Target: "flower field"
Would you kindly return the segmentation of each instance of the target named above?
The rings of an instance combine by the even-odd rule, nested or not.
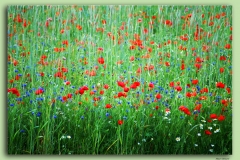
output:
[[[7,128],[8,154],[45,154],[52,155],[77,154],[92,155],[96,154],[119,155],[146,154],[207,154],[232,155],[232,6],[178,6],[156,5],[143,6],[137,5],[88,5],[56,6],[58,5],[34,6],[26,5],[20,6],[8,6],[7,13],[7,78]]]

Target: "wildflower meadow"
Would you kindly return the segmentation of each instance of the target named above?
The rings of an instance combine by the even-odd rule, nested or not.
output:
[[[7,145],[8,154],[42,154],[51,155],[80,154],[89,155],[104,154],[108,155],[169,154],[209,154],[232,155],[232,6],[214,5],[210,6],[200,5],[193,6],[155,5],[23,5],[7,6],[7,130]]]

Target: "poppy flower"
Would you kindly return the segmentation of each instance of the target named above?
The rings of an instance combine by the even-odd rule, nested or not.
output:
[[[218,121],[222,121],[225,120],[225,116],[223,115],[219,115],[218,120]]]
[[[118,95],[119,99],[121,97],[127,97],[127,93],[125,92],[119,92]]]
[[[118,125],[122,125],[124,122],[123,120],[118,120]]]
[[[193,79],[195,80],[192,80],[192,84],[194,85],[198,84],[198,80],[197,79]]]
[[[200,93],[208,93],[208,88],[204,88],[200,90]]]
[[[230,49],[231,47],[231,45],[229,44],[227,44],[223,47],[226,49]]]
[[[134,61],[135,59],[134,55],[133,57],[132,55],[130,58],[130,61]]]
[[[99,65],[100,64],[104,64],[104,59],[105,58],[102,57],[98,58]]]
[[[104,94],[104,90],[100,90],[99,94],[102,95]]]
[[[224,99],[222,101],[221,99],[221,103],[224,105],[227,105],[228,103],[228,101]]]
[[[13,61],[13,65],[16,66],[20,63],[18,61],[14,59]]]
[[[190,92],[186,92],[186,97],[190,98],[191,96],[192,98],[192,94]]]
[[[185,68],[185,64],[183,62],[181,65],[181,70],[184,70]]]
[[[128,87],[124,87],[124,92],[128,92],[129,90],[129,88]]]
[[[40,95],[40,94],[44,93],[44,91],[41,87],[39,90],[38,88],[35,92],[36,95]]]
[[[134,84],[131,84],[130,88],[132,89],[136,89],[137,87],[137,85],[133,83]]]
[[[192,115],[191,114],[190,110],[186,107],[184,106],[180,106],[179,109],[181,111],[188,115]]]
[[[180,86],[176,86],[175,88],[178,92],[182,91],[182,87]]]
[[[231,89],[230,88],[226,88],[226,90],[228,93],[229,95],[231,93]]]
[[[219,117],[215,114],[210,114],[210,118],[213,119],[217,119]]]
[[[108,89],[109,87],[109,85],[105,84],[104,87],[104,89]]]
[[[54,74],[54,77],[57,77],[62,78],[63,77],[63,73],[62,72],[58,72]]]
[[[199,110],[202,108],[202,104],[197,104],[194,109],[195,110],[201,111]]]
[[[201,96],[200,95],[199,100],[206,100],[208,98],[205,96]]]
[[[12,88],[8,89],[8,92],[12,92],[11,93],[16,95],[18,98],[20,95],[20,93],[17,88]]]
[[[118,85],[119,86],[123,88],[125,87],[125,83],[120,81],[117,81]]]
[[[68,44],[68,40],[64,40],[63,42],[62,40],[62,44],[68,46],[69,42]]]
[[[17,74],[15,77],[15,80],[19,80],[20,78],[19,74],[18,76]]]
[[[65,96],[64,97],[63,95],[62,100],[64,103],[67,99],[67,97]]]
[[[165,62],[165,66],[169,67],[170,66],[170,62]]]
[[[217,82],[216,85],[217,88],[225,88],[225,84],[224,84],[221,82]]]
[[[111,108],[113,107],[109,104],[106,104],[105,108]]]
[[[220,56],[220,61],[225,61],[226,59],[226,57],[224,56]]]
[[[169,20],[165,20],[165,25],[170,26],[172,26],[172,22]]]
[[[204,62],[204,59],[200,57],[196,57],[195,61],[196,63],[200,63]]]
[[[211,131],[207,130],[205,130],[205,134],[207,135],[211,135],[212,134]]]
[[[90,89],[86,86],[84,86],[80,88],[85,91],[85,90],[89,90]]]
[[[72,94],[70,93],[68,93],[67,96],[67,98],[72,98]]]
[[[159,106],[156,106],[155,109],[158,110],[159,108]]]
[[[106,20],[102,20],[102,24],[105,25],[106,24]]]
[[[149,88],[153,89],[154,88],[154,84],[153,83],[149,83]]]
[[[63,83],[66,85],[70,85],[71,84],[70,81],[67,81]]]
[[[140,87],[140,82],[136,81],[137,82],[132,83],[138,87],[139,85]]]
[[[86,90],[80,89],[79,91],[79,95],[80,93],[81,95],[85,93],[83,92]]]
[[[174,87],[174,82],[170,82],[169,85],[170,87]]]
[[[160,95],[159,93],[155,95],[156,99],[161,99],[161,93]]]
[[[199,69],[203,66],[199,63],[195,63],[195,67],[198,69]]]

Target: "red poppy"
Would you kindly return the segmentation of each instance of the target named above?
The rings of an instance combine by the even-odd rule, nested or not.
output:
[[[72,84],[69,82],[71,81],[67,81],[63,84],[68,85]]]
[[[128,87],[124,87],[124,92],[128,92],[129,90],[129,88]]]
[[[170,62],[165,62],[165,66],[168,66],[166,67],[170,66]]]
[[[104,94],[104,90],[100,90],[100,94],[103,95]]]
[[[208,93],[208,88],[204,88],[200,90],[200,93]]]
[[[224,56],[220,56],[220,61],[225,61],[226,59],[226,57]]]
[[[218,121],[222,121],[225,120],[225,116],[223,115],[219,115],[218,120]]]
[[[67,98],[66,96],[63,96],[62,99],[64,102],[68,99]]]
[[[79,95],[80,93],[81,95],[85,93],[83,92],[86,90],[80,89],[79,91]]]
[[[159,106],[156,106],[155,109],[158,110],[159,108]]]
[[[231,89],[230,88],[226,88],[226,90],[228,93],[229,95],[231,93]]]
[[[12,88],[8,89],[8,92],[12,92],[11,93],[16,95],[18,98],[20,95],[20,93],[17,88]]]
[[[57,77],[62,78],[63,77],[63,73],[62,72],[58,72],[54,74],[54,77]]]
[[[120,81],[117,81],[118,85],[119,86],[123,88],[125,87],[125,83]]]
[[[192,94],[190,92],[186,92],[186,97],[190,97],[188,98],[192,97]]]
[[[227,44],[223,47],[226,49],[230,49],[231,47],[231,45],[229,44]]]
[[[135,57],[133,56],[131,56],[130,59],[130,61],[134,61]]]
[[[136,89],[137,87],[137,85],[135,84],[131,84],[130,88],[132,89]]]
[[[123,120],[118,120],[118,125],[122,125],[124,122]]]
[[[219,69],[221,74],[222,73],[224,72],[224,68],[221,68]]]
[[[100,64],[104,64],[104,59],[105,58],[102,57],[98,58],[99,65]]]
[[[217,88],[225,88],[225,84],[224,84],[221,82],[217,82],[216,85]]]
[[[172,22],[169,20],[165,20],[165,25],[172,26]]]
[[[198,69],[199,69],[203,66],[199,63],[195,63],[195,67]]]
[[[109,85],[105,84],[104,87],[104,89],[108,89],[109,87]]]
[[[40,72],[40,76],[42,76],[43,78],[44,74],[43,72],[42,72]]]
[[[17,74],[15,77],[15,80],[19,80],[20,78],[19,74],[18,76]]]
[[[221,99],[221,103],[224,105],[227,105],[228,101],[224,99],[222,101]]]
[[[13,65],[16,66],[20,63],[16,60],[13,60]]]
[[[67,93],[67,98],[72,98],[72,94],[70,92],[68,95]]]
[[[80,88],[85,91],[85,90],[89,90],[90,89],[86,86],[84,86]]]
[[[192,80],[192,84],[194,85],[198,84],[198,80],[197,79],[193,79],[195,80]]]
[[[202,104],[197,104],[194,109],[195,110],[201,111],[199,110],[202,108]]]
[[[136,81],[137,82],[132,83],[138,87],[139,85],[140,87],[140,82]]]
[[[154,88],[154,84],[153,83],[149,83],[149,88],[153,89]]]
[[[196,57],[195,61],[196,63],[200,63],[204,62],[204,59],[200,57]]]
[[[68,40],[64,40],[63,42],[62,40],[62,44],[68,46]]]
[[[105,108],[111,108],[113,107],[109,104],[106,104]]]
[[[169,85],[170,87],[174,87],[174,82],[170,82]]]
[[[205,130],[205,134],[207,135],[211,135],[212,134],[211,131],[207,130]]]
[[[180,106],[179,109],[181,111],[188,115],[192,115],[191,114],[190,110],[186,107],[184,106]]]
[[[210,118],[213,119],[217,119],[219,117],[215,114],[210,114]]]
[[[124,92],[119,92],[117,96],[118,98],[123,97],[127,97],[127,94]]]
[[[106,20],[102,20],[102,24],[105,25],[106,24]]]
[[[200,95],[199,100],[206,100],[208,98],[205,96],[201,96]]]
[[[38,95],[42,94],[44,91],[43,89],[39,89],[35,91],[35,94]]]
[[[181,65],[181,70],[184,70],[185,68],[185,64],[183,62]]]
[[[176,86],[175,88],[178,92],[182,91],[182,87],[180,86]]]
[[[161,94],[159,93],[155,95],[156,99],[161,99]]]

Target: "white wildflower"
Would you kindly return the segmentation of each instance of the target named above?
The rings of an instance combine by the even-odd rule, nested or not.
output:
[[[177,137],[176,140],[178,143],[180,141],[180,137]]]

